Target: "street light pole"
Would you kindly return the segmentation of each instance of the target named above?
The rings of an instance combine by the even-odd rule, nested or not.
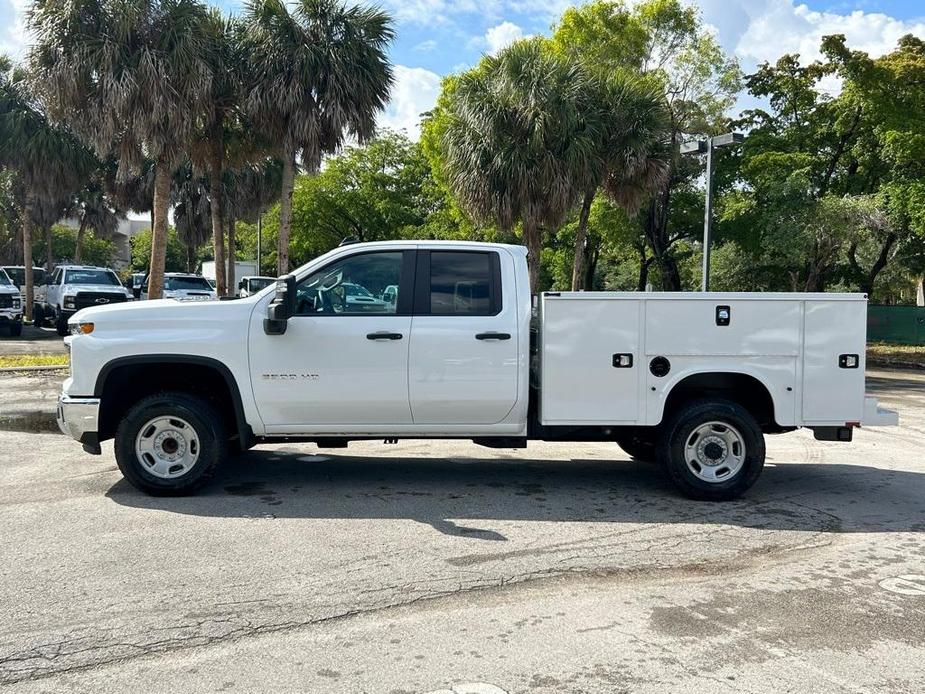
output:
[[[713,172],[713,137],[707,138],[705,211],[703,241],[702,274],[702,291],[707,293],[709,285],[711,243],[712,208],[713,202],[712,186]]]
[[[713,196],[712,184],[714,170],[713,157],[713,149],[739,143],[744,142],[744,135],[739,133],[727,133],[722,135],[711,137],[705,140],[700,140],[680,144],[680,154],[706,154],[706,187],[703,248],[702,291],[706,292],[709,288]]]

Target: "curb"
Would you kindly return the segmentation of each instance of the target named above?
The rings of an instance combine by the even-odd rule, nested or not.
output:
[[[69,365],[44,365],[40,366],[4,367],[0,368],[0,373],[31,372],[60,371],[69,369]]]

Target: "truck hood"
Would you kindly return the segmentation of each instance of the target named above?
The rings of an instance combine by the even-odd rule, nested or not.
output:
[[[120,294],[125,296],[129,295],[124,287],[107,284],[87,284],[73,285],[65,284],[62,288],[62,296],[69,295],[73,295],[82,292],[103,293]]]
[[[175,331],[179,330],[200,331],[207,324],[214,325],[224,323],[228,331],[244,332],[255,302],[247,300],[221,301],[179,301],[172,299],[162,299],[139,302],[129,302],[82,309],[75,314],[78,320],[93,322],[103,329],[95,332],[101,336],[111,331],[153,330],[162,327]]]
[[[0,285],[0,295],[11,295],[20,296],[20,291],[14,286]]]

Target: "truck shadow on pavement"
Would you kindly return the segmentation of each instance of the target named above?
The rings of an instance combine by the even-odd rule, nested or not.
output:
[[[723,503],[699,502],[680,497],[655,465],[631,461],[505,459],[397,457],[389,458],[254,450],[226,463],[211,484],[194,497],[153,497],[140,493],[122,479],[110,488],[106,496],[124,506],[198,516],[230,518],[407,519],[425,523],[444,534],[498,542],[508,539],[498,530],[480,527],[480,521],[540,521],[651,524],[716,524],[758,529],[820,532],[925,532],[925,474],[857,465],[814,463],[768,463],[760,480],[742,500]]]

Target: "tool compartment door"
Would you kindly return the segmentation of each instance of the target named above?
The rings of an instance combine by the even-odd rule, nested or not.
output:
[[[803,412],[802,419],[804,424],[827,424],[842,426],[847,422],[857,422],[863,420],[865,388],[866,316],[866,300],[809,300],[805,301],[804,329]],[[857,361],[851,361],[851,357],[856,357]]]
[[[541,343],[541,392],[540,411],[541,423],[551,425],[582,424],[631,424],[637,422],[639,414],[639,372],[641,359],[639,330],[641,303],[638,299],[608,299],[567,296],[543,296]],[[615,365],[615,355],[627,355],[632,359],[631,365],[627,365],[625,356],[620,365]]]

